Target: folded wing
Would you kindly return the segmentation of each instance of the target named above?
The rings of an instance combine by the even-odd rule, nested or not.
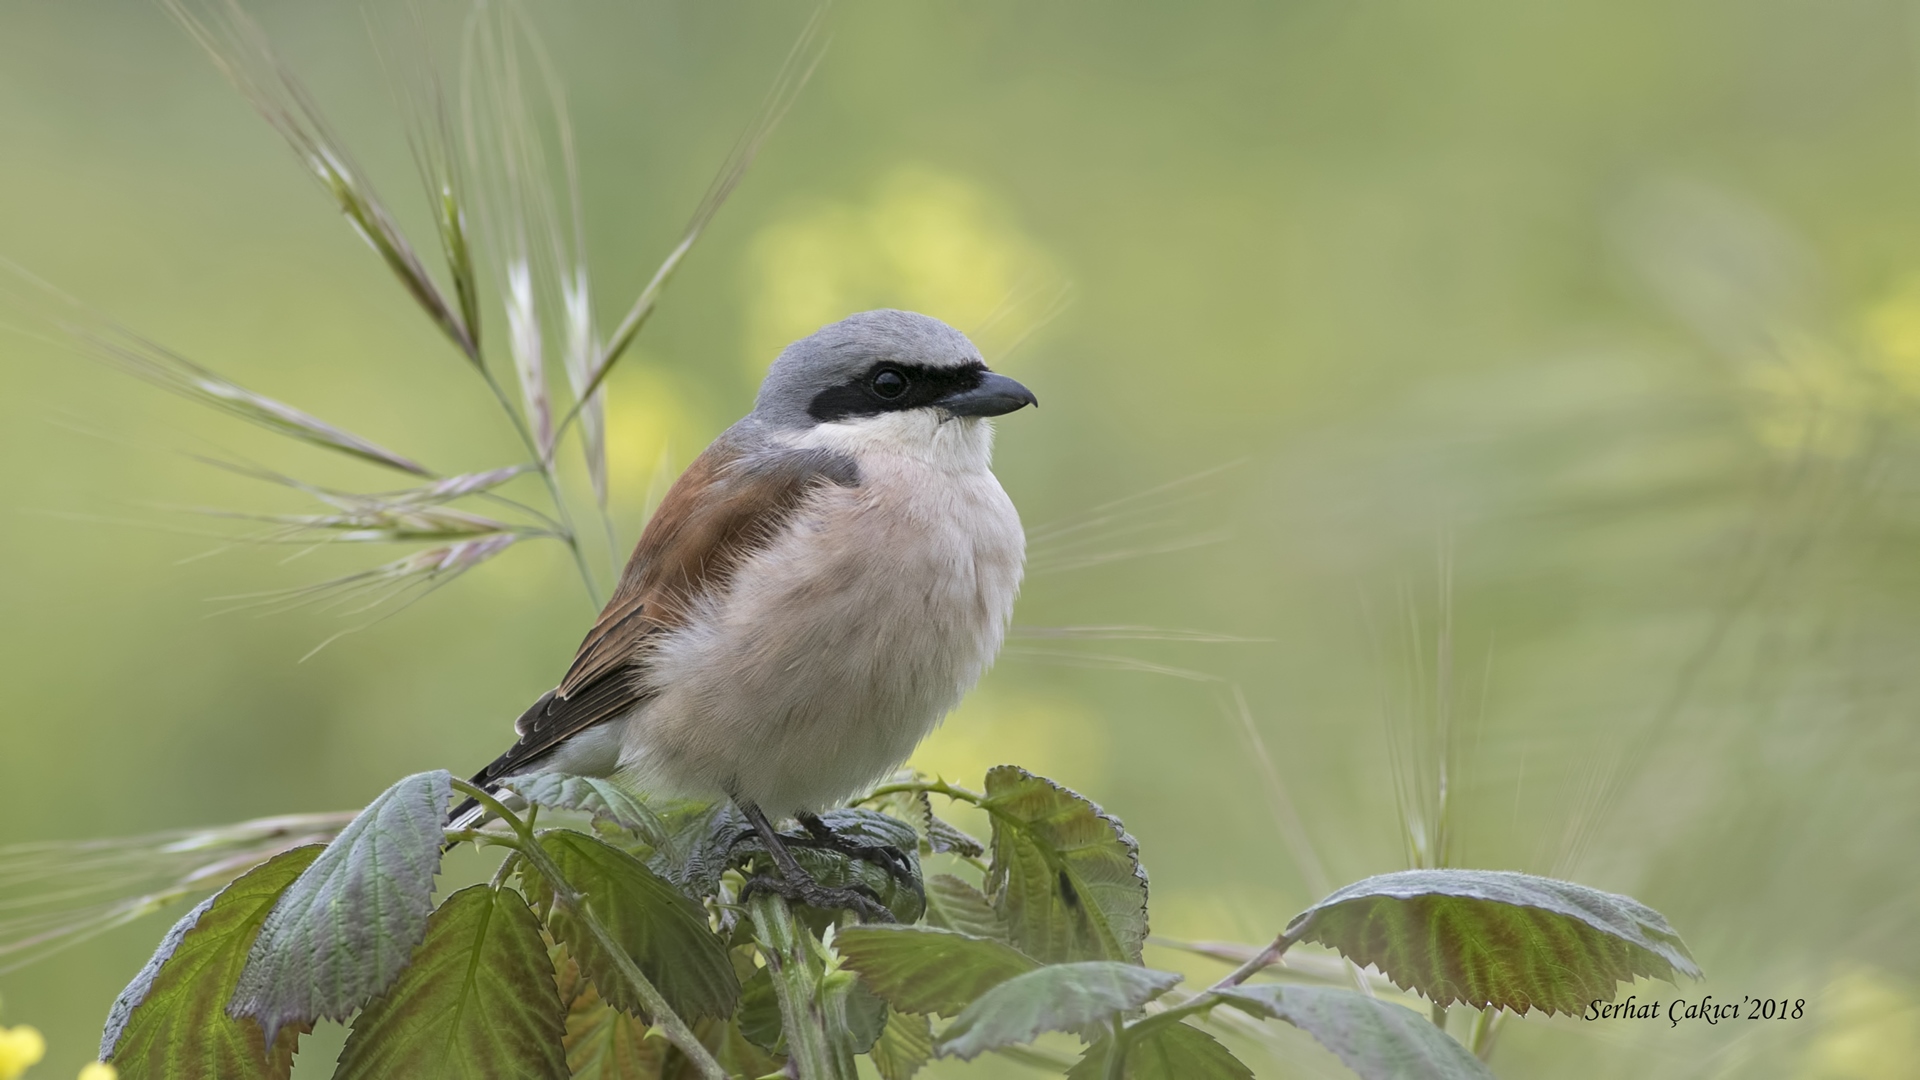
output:
[[[472,779],[482,787],[537,766],[538,759],[586,729],[628,715],[653,693],[645,678],[645,658],[652,638],[685,625],[698,598],[726,590],[743,559],[770,541],[803,505],[807,495],[822,485],[859,486],[858,468],[850,457],[822,450],[741,450],[724,436],[693,462],[670,490],[645,529],[611,599],[586,636],[560,685],[544,695],[516,721],[517,742]],[[474,805],[470,802],[455,811],[451,819],[460,820]]]

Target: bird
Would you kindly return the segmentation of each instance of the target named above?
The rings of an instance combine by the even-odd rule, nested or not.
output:
[[[1039,403],[1025,385],[990,369],[965,334],[927,315],[889,309],[853,314],[785,347],[768,370],[749,413],[718,436],[673,484],[644,529],[608,603],[589,629],[565,675],[518,718],[513,745],[473,777],[473,785],[497,794],[503,778],[546,771],[619,779],[650,795],[731,800],[758,834],[781,877],[755,883],[816,907],[849,908],[880,922],[891,917],[869,892],[823,887],[793,860],[772,821],[796,817],[816,839],[826,830],[817,813],[854,797],[899,767],[990,667],[1004,640],[1024,571],[1025,537],[1018,513],[991,468],[995,418]],[[452,812],[450,828],[472,827],[488,815],[472,800]]]

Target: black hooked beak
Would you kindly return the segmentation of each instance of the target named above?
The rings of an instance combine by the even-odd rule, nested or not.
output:
[[[1024,385],[1006,376],[991,372],[985,372],[975,387],[943,397],[936,402],[937,406],[955,416],[989,417],[1007,414],[1029,405],[1037,407],[1037,399]]]

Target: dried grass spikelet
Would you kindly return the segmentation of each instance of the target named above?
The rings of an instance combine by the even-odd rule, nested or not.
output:
[[[472,496],[490,496],[500,485],[534,470],[532,465],[522,464],[447,476],[421,486],[369,493],[352,492],[310,483],[255,464],[195,453],[187,455],[199,462],[216,468],[304,493],[327,505],[350,513],[370,509],[390,508],[397,509],[435,506]]]
[[[371,186],[323,118],[307,90],[276,53],[262,31],[235,0],[161,0],[167,9],[203,48],[215,65],[286,140],[302,162],[334,199],[351,226],[375,250],[421,307],[476,367],[482,363],[476,333],[477,304],[450,303]],[[472,289],[472,264],[466,253],[464,226],[455,187],[450,182],[441,187],[441,232],[458,295]]]
[[[193,512],[208,516],[265,523],[276,527],[242,539],[257,543],[408,542],[456,540],[507,533],[526,533],[515,526],[476,514],[444,506],[413,507],[368,503],[361,509],[347,513],[324,515],[272,514],[195,507]]]
[[[5,974],[194,895],[212,891],[274,855],[294,847],[329,841],[355,814],[348,812],[276,816],[206,829],[177,830],[143,836],[102,840],[37,842],[0,847],[0,943],[0,974]]]
[[[279,612],[317,604],[323,609],[340,609],[345,616],[363,614],[402,598],[409,603],[497,555],[523,537],[521,533],[507,531],[417,552],[372,568],[303,586],[216,598],[230,604],[228,611],[251,609]]]
[[[250,390],[85,307],[79,301],[8,261],[0,258],[0,299],[34,322],[43,324],[45,333],[24,332],[53,344],[72,345],[120,370],[184,398],[305,443],[338,451],[368,462],[421,477],[436,475],[423,465],[378,444],[279,401]]]
[[[817,8],[790,51],[767,94],[758,117],[740,137],[691,218],[680,242],[671,250],[611,336],[588,376],[585,393],[596,391],[657,306],[662,291],[687,254],[745,174],[772,131],[785,116],[823,58],[829,41],[823,34],[826,7]]]
[[[479,364],[478,348],[481,342],[480,290],[467,213],[470,204],[466,177],[461,168],[454,138],[454,128],[439,65],[417,3],[407,3],[392,11],[402,17],[396,33],[384,34],[372,26],[375,11],[367,12],[373,42],[401,104],[408,144],[421,182],[433,206],[436,228],[455,292],[462,321],[477,352],[469,355]],[[393,54],[390,41],[402,40],[407,55]]]
[[[508,324],[508,345],[539,452],[549,459],[558,436],[547,386],[547,357],[558,353],[572,391],[579,393],[597,349],[574,141],[563,86],[531,22],[517,3],[500,3],[478,8],[469,22],[462,50],[461,121],[468,166],[475,180],[482,240],[499,271],[501,300]],[[586,463],[601,505],[605,505],[604,415],[598,395],[590,395],[582,411]]]

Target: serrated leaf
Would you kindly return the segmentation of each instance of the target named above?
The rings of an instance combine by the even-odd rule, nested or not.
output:
[[[956,1015],[990,990],[1008,980],[1040,968],[1040,963],[1001,942],[932,927],[863,925],[840,931],[834,941],[846,967],[858,973],[865,986],[899,1011]]]
[[[228,1012],[257,1019],[270,1038],[284,1025],[309,1023],[323,1017],[341,1020],[392,985],[424,936],[442,851],[442,823],[451,792],[448,772],[441,770],[412,775],[393,785],[356,816],[281,896],[255,938]]]
[[[567,1013],[554,982],[552,963],[537,919],[517,892],[477,885],[452,894],[430,918],[425,939],[396,984],[360,1012],[339,1060],[334,1080],[381,1080],[392,1077],[463,1080],[566,1080],[570,1075],[563,1045]]]
[[[648,861],[649,868],[691,897],[704,898],[714,894],[734,852],[755,829],[728,800],[709,805],[685,807],[669,816],[666,841]]]
[[[946,1028],[937,1042],[937,1053],[969,1060],[988,1050],[1028,1043],[1045,1031],[1082,1032],[1138,1008],[1162,994],[1182,979],[1181,975],[1118,962],[1094,961],[1047,966],[1005,981],[974,1001]]]
[[[566,829],[542,833],[538,840],[569,883],[587,897],[588,907],[682,1019],[731,1016],[741,987],[722,941],[709,930],[705,909],[628,854],[583,833]],[[619,977],[613,959],[604,953],[589,931],[564,906],[552,903],[551,890],[528,870],[526,880],[538,907],[552,907],[548,926],[575,957],[609,1003],[635,1016],[644,1015],[643,1005]]]
[[[931,925],[979,937],[1004,941],[1008,935],[1006,925],[985,895],[971,884],[955,875],[940,874],[926,880],[926,920]]]
[[[890,1008],[885,1028],[869,1052],[869,1057],[883,1080],[908,1080],[931,1059],[933,1042],[930,1022],[926,1015],[901,1012]]]
[[[1128,1047],[1122,1074],[1123,1080],[1252,1080],[1253,1072],[1210,1034],[1183,1023],[1160,1024],[1137,1036]],[[1106,1076],[1107,1056],[1111,1038],[1098,1040],[1066,1074],[1066,1080],[1102,1080]]]
[[[269,1055],[261,1027],[251,1020],[230,1018],[225,1010],[256,934],[278,897],[322,852],[319,844],[285,851],[243,875],[181,918],[163,939],[155,953],[113,1004],[101,1043],[100,1058],[114,1065],[125,1080],[166,1080],[187,1076],[215,1076],[237,1080],[286,1080],[298,1040],[310,1025],[286,1025],[278,1032]]]
[[[1138,859],[1138,845],[1118,820],[1070,789],[1014,766],[1004,765],[988,771],[983,804],[992,817],[992,860],[985,888],[1006,925],[1010,941],[1032,957],[1051,963],[1084,960],[1112,960],[1139,963],[1147,931],[1147,874]]]
[[[1226,1003],[1256,1016],[1283,1020],[1307,1032],[1365,1080],[1492,1080],[1492,1073],[1471,1053],[1422,1015],[1404,1007],[1340,988],[1266,984],[1255,987],[1237,987],[1220,992]]]
[[[648,1038],[651,1024],[609,1006],[580,969],[578,963],[562,947],[557,963],[557,978],[561,999],[568,1003],[563,1046],[572,1080],[660,1080],[672,1045],[664,1037]]]
[[[932,851],[939,853],[951,853],[970,858],[979,857],[985,853],[986,848],[979,840],[936,815],[930,815],[927,830],[927,840]]]
[[[1676,971],[1697,978],[1701,973],[1678,936],[1659,913],[1632,899],[1564,881],[1511,872],[1456,870],[1416,870],[1375,876],[1338,890],[1292,920],[1287,936],[1333,947],[1360,965],[1374,965],[1400,987],[1417,991],[1437,1003],[1503,1007],[1523,1013],[1534,1008],[1577,1015],[1592,999],[1613,1001],[1617,984],[1641,976],[1672,980]]]
[[[843,1005],[849,1043],[856,1054],[868,1053],[884,1032],[889,1013],[889,1003],[855,980],[846,987]]]
[[[613,780],[556,773],[540,773],[508,778],[498,784],[537,806],[588,813],[596,822],[613,826],[635,835],[657,849],[666,841],[669,832],[659,816],[628,790]]]

